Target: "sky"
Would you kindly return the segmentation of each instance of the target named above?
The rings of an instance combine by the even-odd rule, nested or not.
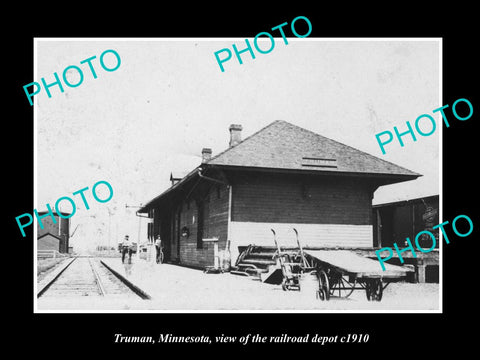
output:
[[[218,66],[213,52],[236,45],[240,49],[244,48],[245,38],[192,39],[36,39],[34,82],[44,78],[47,84],[54,81],[54,71],[61,77],[65,68],[72,65],[82,68],[84,79],[78,87],[64,86],[63,94],[56,85],[50,88],[51,98],[43,90],[35,97],[36,209],[45,211],[47,202],[53,207],[59,197],[68,196],[76,201],[76,212],[71,219],[71,229],[78,228],[70,242],[76,250],[107,243],[114,245],[127,233],[135,241],[139,232],[139,219],[135,215],[136,208],[169,188],[171,171],[189,171],[200,164],[202,147],[212,148],[214,155],[228,148],[230,124],[242,124],[242,139],[276,120],[284,120],[424,175],[417,180],[380,188],[375,192],[374,203],[439,194],[439,143],[441,136],[440,115],[431,112],[441,106],[441,81],[440,42],[436,39],[376,39],[353,40],[349,39],[289,38],[286,46],[281,38],[276,38],[274,49],[266,55],[255,51],[256,59],[244,52],[241,66],[234,56],[224,64],[224,73]],[[406,138],[404,148],[395,143],[386,146],[386,152],[383,156],[374,134],[397,127],[406,130],[406,120],[414,125],[416,117],[430,113],[437,121],[437,131],[429,137],[417,136],[416,142]],[[109,182],[114,190],[113,198],[105,203],[95,202],[91,192],[93,185],[100,180]],[[117,70],[106,72],[99,63],[100,54],[109,49],[115,50],[122,60]],[[89,186],[85,193],[90,209],[86,209],[80,197],[71,193]],[[95,80],[87,65],[79,62],[96,55],[92,62],[97,75]],[[110,52],[103,57],[107,67],[114,67],[117,61]],[[71,83],[79,82],[78,73],[71,69],[65,74]],[[146,223],[142,218],[140,242],[146,239]],[[62,202],[62,211],[72,211],[67,202]]]

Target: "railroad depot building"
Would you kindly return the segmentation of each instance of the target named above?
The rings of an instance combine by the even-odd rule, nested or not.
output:
[[[147,214],[151,221],[148,234],[150,239],[161,235],[166,261],[199,268],[203,268],[214,265],[216,256],[221,259],[230,259],[233,265],[242,249],[250,245],[274,247],[271,229],[275,229],[280,246],[297,246],[293,229],[297,228],[301,245],[306,248],[333,248],[362,249],[372,252],[374,245],[374,212],[372,208],[373,194],[379,186],[417,179],[421,175],[287,122],[277,120],[242,141],[242,125],[230,125],[230,147],[213,157],[211,149],[202,149],[202,163],[182,178],[171,176],[172,186],[143,206],[138,212]],[[218,261],[227,270],[228,261]]]

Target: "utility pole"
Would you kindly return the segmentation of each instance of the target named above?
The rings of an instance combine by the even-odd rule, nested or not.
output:
[[[109,214],[108,231],[108,254],[110,257],[111,251],[111,216],[113,215],[109,207],[107,205],[108,216]]]

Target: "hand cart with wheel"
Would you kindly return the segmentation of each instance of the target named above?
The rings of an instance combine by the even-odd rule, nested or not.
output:
[[[365,290],[368,301],[381,301],[385,288],[392,282],[403,280],[411,269],[389,264],[385,264],[386,269],[384,272],[377,261],[362,256],[348,250],[337,250],[333,249],[317,250],[309,250],[304,250],[305,257],[309,260],[311,265],[316,268],[318,283],[317,297],[321,300],[329,300],[331,296],[342,297],[349,297],[355,289]]]
[[[293,227],[296,236],[296,240],[299,251],[282,251],[276,237],[276,233],[274,229],[271,230],[274,236],[274,242],[277,249],[276,257],[282,272],[283,279],[282,280],[282,290],[301,290],[301,285],[300,278],[307,272],[314,270],[314,269],[310,267],[305,257],[303,249],[298,238],[298,231]]]

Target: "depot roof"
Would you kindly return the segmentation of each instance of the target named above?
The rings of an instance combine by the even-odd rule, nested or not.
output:
[[[212,165],[237,166],[255,168],[263,168],[329,172],[337,172],[405,175],[417,177],[421,175],[404,168],[318,134],[282,120],[277,120],[248,137],[244,140],[211,158],[206,164]]]
[[[139,212],[146,212],[154,202],[196,177],[202,168],[217,167],[238,169],[288,171],[311,173],[327,173],[387,177],[392,183],[414,179],[422,175],[409,170],[354,148],[282,120],[277,120],[241,141],[234,144],[222,152],[206,160],[167,190],[147,203]]]

